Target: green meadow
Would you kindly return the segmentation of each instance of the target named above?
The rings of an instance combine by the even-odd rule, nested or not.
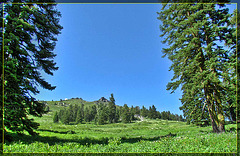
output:
[[[114,152],[121,153],[139,153],[137,152],[146,153],[144,152],[153,153],[164,153],[168,152],[175,153],[207,153],[211,152],[230,153],[237,152],[237,144],[236,133],[237,125],[233,124],[226,124],[226,133],[219,133],[221,134],[212,133],[212,126],[205,127],[201,127],[190,124],[189,126],[185,122],[156,119],[157,120],[145,119],[142,121],[136,121],[129,123],[117,123],[101,125],[94,124],[93,122],[79,124],[77,125],[73,124],[65,125],[61,123],[53,123],[53,116],[56,110],[60,110],[62,106],[54,105],[54,102],[49,102],[50,111],[41,118],[32,117],[36,122],[41,123],[37,131],[40,135],[36,136],[30,136],[27,132],[20,136],[15,133],[9,132],[13,139],[12,143],[7,141],[4,144],[4,153],[30,153],[34,152],[39,153],[41,152],[46,153],[102,153]]]

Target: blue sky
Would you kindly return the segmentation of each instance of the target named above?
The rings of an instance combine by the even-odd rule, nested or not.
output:
[[[113,92],[117,105],[122,105],[126,104],[136,106],[143,106],[148,107],[154,104],[158,111],[168,111],[178,114],[183,114],[179,109],[181,105],[179,98],[181,98],[180,88],[173,94],[166,90],[166,86],[173,76],[173,71],[168,71],[171,63],[167,58],[161,58],[162,54],[161,49],[165,47],[161,42],[159,26],[161,23],[157,18],[158,16],[156,12],[160,12],[161,4],[66,4],[58,4],[57,8],[61,12],[62,16],[60,23],[64,28],[59,36],[55,52],[57,56],[55,60],[60,69],[54,73],[54,76],[43,75],[50,83],[57,86],[56,90],[51,91],[40,89],[40,93],[36,98],[42,100],[55,100],[80,97],[88,101],[93,101],[103,97],[109,98]]]

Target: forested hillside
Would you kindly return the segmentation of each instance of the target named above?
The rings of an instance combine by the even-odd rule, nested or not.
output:
[[[135,120],[143,120],[147,118],[150,119],[159,119],[179,121],[184,121],[183,115],[174,114],[169,111],[165,111],[161,112],[157,111],[156,107],[155,105],[149,106],[149,108],[137,106],[128,106],[126,103],[122,106],[115,105],[115,100],[112,94],[108,101],[104,96],[98,100],[90,102],[86,101],[81,98],[75,98],[57,101],[44,101],[45,107],[45,111],[54,113],[53,122],[57,123],[61,122],[65,124],[76,124],[89,122],[93,121],[96,124],[119,123],[117,122],[129,123]]]

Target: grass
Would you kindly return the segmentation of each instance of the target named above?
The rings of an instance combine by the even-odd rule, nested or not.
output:
[[[110,152],[139,152],[162,153],[169,152],[184,153],[199,152],[203,153],[216,152],[237,152],[236,128],[237,126],[233,124],[226,125],[226,133],[218,134],[212,133],[212,127],[199,127],[192,125],[187,125],[183,122],[160,120],[152,120],[138,121],[128,124],[118,123],[102,125],[96,125],[93,123],[89,123],[74,125],[64,125],[60,123],[56,124],[52,122],[52,118],[54,111],[60,109],[60,108],[53,104],[49,104],[50,110],[54,110],[46,114],[41,118],[33,118],[41,124],[37,131],[41,135],[32,137],[26,133],[21,137],[14,133],[10,133],[14,137],[14,142],[6,142],[4,145],[4,152],[14,152],[19,153],[23,152],[30,153],[34,152],[38,153],[41,152],[52,153],[56,152],[67,153],[79,153],[91,152],[95,153]],[[74,131],[76,133],[71,135],[70,130]]]

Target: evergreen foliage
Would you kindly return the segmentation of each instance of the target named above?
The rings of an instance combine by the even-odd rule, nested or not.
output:
[[[161,37],[165,36],[166,38],[162,42],[168,44],[170,48],[163,48],[164,57],[168,57],[172,62],[170,69],[174,71],[174,76],[168,84],[167,86],[167,90],[172,90],[172,94],[180,85],[183,93],[181,100],[182,104],[180,108],[189,122],[197,122],[203,119],[210,120],[214,132],[224,132],[225,130],[224,125],[226,114],[228,114],[224,109],[227,104],[231,105],[226,99],[233,96],[232,87],[228,87],[232,80],[236,80],[236,71],[234,68],[236,64],[236,60],[233,59],[236,55],[234,48],[230,48],[224,45],[228,44],[233,46],[236,42],[236,36],[233,35],[235,31],[231,26],[230,18],[231,16],[224,4],[219,5],[213,4],[195,3],[197,4],[163,4],[162,10],[159,14],[158,19],[162,21],[162,25],[159,27],[162,32]]]
[[[59,121],[58,113],[56,111],[53,117],[53,121],[54,123],[58,123]]]
[[[91,106],[89,112],[90,110],[90,121],[93,121],[95,119],[97,112],[97,110],[96,105],[92,105],[94,106]]]
[[[95,124],[104,125],[102,124],[112,123],[110,122],[109,121],[110,117],[109,109],[111,104],[109,104],[111,101],[114,102],[115,108],[116,108],[116,112],[112,121],[115,123],[119,122],[128,123],[132,121],[136,120],[140,117],[141,119],[141,116],[142,112],[146,112],[145,118],[154,119],[158,118],[161,119],[169,120],[184,121],[183,116],[181,119],[179,115],[170,113],[170,111],[166,112],[165,111],[161,112],[157,111],[155,106],[153,105],[149,107],[149,110],[147,109],[143,106],[141,110],[139,106],[132,107],[134,106],[132,106],[129,108],[126,103],[124,106],[117,106],[116,107],[115,102],[116,101],[111,98],[110,98],[109,102],[101,102],[96,104],[96,103],[92,105],[84,105],[82,102],[78,104],[74,103],[74,105],[70,103],[69,105],[66,100],[65,105],[65,106],[69,106],[62,109],[55,113],[58,115],[58,120],[62,122],[64,124],[80,124],[94,121]],[[47,105],[48,105],[47,102],[43,102]],[[113,94],[110,96],[113,97]],[[54,101],[53,104],[55,104]]]
[[[4,60],[4,81],[1,69],[1,88],[4,83],[4,122],[5,128],[22,134],[25,129],[30,135],[35,135],[34,129],[36,129],[40,125],[27,117],[30,115],[41,117],[44,112],[44,104],[36,100],[33,96],[39,93],[37,86],[50,90],[55,89],[55,86],[53,86],[43,79],[40,70],[50,75],[53,75],[53,71],[57,70],[56,64],[53,59],[57,55],[53,53],[57,40],[56,36],[60,33],[62,27],[59,23],[59,19],[62,15],[55,8],[56,4],[27,4],[26,1],[17,1],[22,3],[17,4],[5,3],[4,6],[4,46],[0,53],[4,52],[4,59],[1,54],[1,60]],[[3,21],[1,17],[1,27]],[[50,3],[55,1],[49,0]],[[0,68],[3,69],[2,63]],[[2,100],[2,95],[1,93],[0,98]],[[11,1],[3,1],[6,2],[13,2]]]
[[[130,123],[131,121],[131,114],[128,106],[126,105],[128,104],[124,104],[123,109],[122,116],[121,114],[122,118],[122,122],[125,123]]]
[[[83,119],[83,117],[80,109],[79,108],[77,112],[76,121],[75,120],[76,124],[82,123]]]
[[[101,125],[105,124],[108,118],[107,115],[107,110],[105,106],[103,106],[105,105],[101,103],[98,105],[97,114],[97,122],[100,126]]]
[[[63,124],[67,124],[68,125],[70,121],[70,113],[68,108],[66,111],[64,111],[62,118],[62,122]]]
[[[148,116],[148,111],[143,105],[142,108],[140,112],[141,116],[146,117]]]
[[[135,107],[131,106],[130,111],[130,121],[136,120],[135,119],[134,114],[135,116],[134,108]]]
[[[108,117],[109,123],[113,123],[116,122],[116,109],[115,100],[113,96],[113,95],[112,93],[110,99],[109,97],[110,101],[108,104]]]
[[[84,118],[85,122],[90,122],[91,120],[91,115],[88,107],[85,107],[84,114]]]
[[[65,110],[61,109],[58,114],[59,120],[62,122],[64,111]]]
[[[158,115],[157,110],[156,112],[156,107],[153,105],[149,107],[148,117],[152,119],[160,118]]]
[[[117,108],[116,111],[115,122],[118,123],[120,119],[120,108]]]
[[[69,113],[69,122],[74,122],[76,118],[75,119],[74,113],[75,115],[75,111],[72,105],[69,105],[68,109]]]

